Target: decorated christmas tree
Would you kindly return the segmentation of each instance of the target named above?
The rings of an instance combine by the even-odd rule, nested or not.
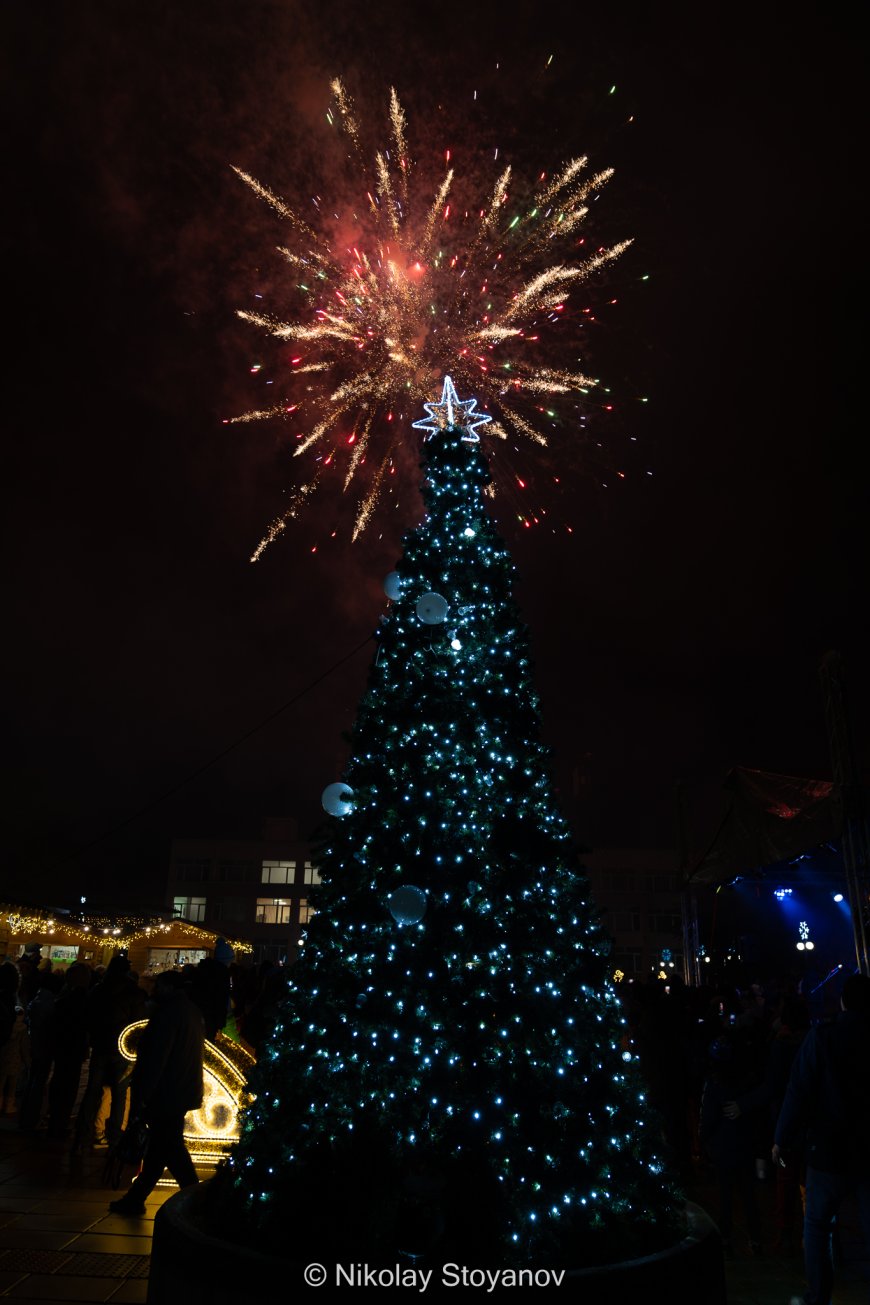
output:
[[[489,476],[476,429],[490,419],[459,399],[449,378],[423,421],[425,520],[405,538],[403,556],[385,584],[389,599],[344,778],[323,796],[334,814],[318,858],[322,882],[313,895],[315,910],[275,1032],[251,1086],[256,1094],[225,1178],[243,1221],[273,1247],[322,1258],[475,1255],[476,1262],[592,1265],[658,1248],[678,1237],[681,1205],[657,1154],[658,1139],[608,972],[609,941],[599,922],[569,829],[557,807],[542,742],[527,636],[511,594],[512,564],[483,502]]]

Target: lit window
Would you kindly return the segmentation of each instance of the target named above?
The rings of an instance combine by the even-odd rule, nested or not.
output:
[[[259,924],[286,924],[290,922],[292,906],[290,899],[257,899],[256,907],[255,922]]]
[[[299,902],[299,921],[300,925],[304,925],[308,923],[315,913],[314,909],[309,903],[307,899],[303,898]]]
[[[270,860],[263,860],[262,865],[261,883],[270,883],[287,884],[294,882],[296,861]]]
[[[194,923],[200,923],[205,919],[206,901],[205,897],[173,897],[173,915],[177,918],[183,918]]]
[[[310,861],[305,861],[304,866],[304,885],[316,885],[321,883],[321,878],[318,867],[314,866]]]

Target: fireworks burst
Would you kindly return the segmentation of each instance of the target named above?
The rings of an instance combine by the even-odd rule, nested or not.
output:
[[[588,252],[580,232],[591,199],[612,175],[612,169],[590,174],[586,157],[569,160],[554,178],[543,175],[529,197],[512,200],[512,168],[504,167],[490,192],[471,203],[461,195],[447,150],[445,176],[436,186],[417,185],[407,143],[405,115],[394,90],[390,92],[390,144],[367,162],[352,102],[339,81],[332,84],[335,107],[326,115],[345,139],[358,184],[360,207],[353,215],[354,236],[350,245],[303,220],[283,199],[238,167],[235,173],[288,224],[287,244],[278,248],[302,296],[299,309],[288,320],[265,312],[240,311],[238,316],[293,346],[292,375],[310,374],[312,381],[292,386],[292,399],[230,419],[240,423],[278,416],[296,424],[296,457],[312,451],[318,465],[313,479],[295,490],[289,510],[274,522],[252,557],[256,561],[314,489],[324,467],[346,456],[344,490],[366,476],[353,530],[354,539],[369,523],[401,440],[424,402],[436,397],[448,372],[462,393],[474,394],[492,418],[486,434],[546,447],[554,398],[575,403],[598,383],[579,368],[545,366],[541,358],[553,356],[546,339],[562,318],[571,291],[628,247],[629,240]]]

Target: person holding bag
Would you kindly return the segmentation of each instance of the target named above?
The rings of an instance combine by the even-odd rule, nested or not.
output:
[[[140,1040],[131,1086],[130,1131],[143,1119],[148,1125],[148,1140],[141,1171],[126,1194],[109,1205],[110,1212],[138,1218],[145,1214],[145,1202],[167,1167],[180,1188],[198,1182],[194,1166],[184,1141],[184,1120],[187,1113],[202,1104],[204,1027],[201,1013],[188,996],[181,973],[165,970],[157,976],[154,992],[154,1010]]]

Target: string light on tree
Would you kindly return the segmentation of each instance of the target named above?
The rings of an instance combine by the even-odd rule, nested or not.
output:
[[[317,858],[322,881],[310,894],[316,910],[272,1041],[258,1066],[240,1143],[226,1171],[238,1217],[274,1246],[292,1225],[295,1243],[317,1257],[421,1255],[495,1257],[495,1262],[597,1263],[672,1243],[680,1206],[657,1153],[655,1122],[650,1121],[610,973],[609,952],[567,824],[556,805],[540,723],[526,632],[511,594],[513,566],[484,503],[490,476],[477,433],[481,414],[446,381],[423,429],[425,519],[405,537],[343,778],[354,799],[332,819]],[[449,619],[422,620],[418,604],[424,596],[440,595]]]

